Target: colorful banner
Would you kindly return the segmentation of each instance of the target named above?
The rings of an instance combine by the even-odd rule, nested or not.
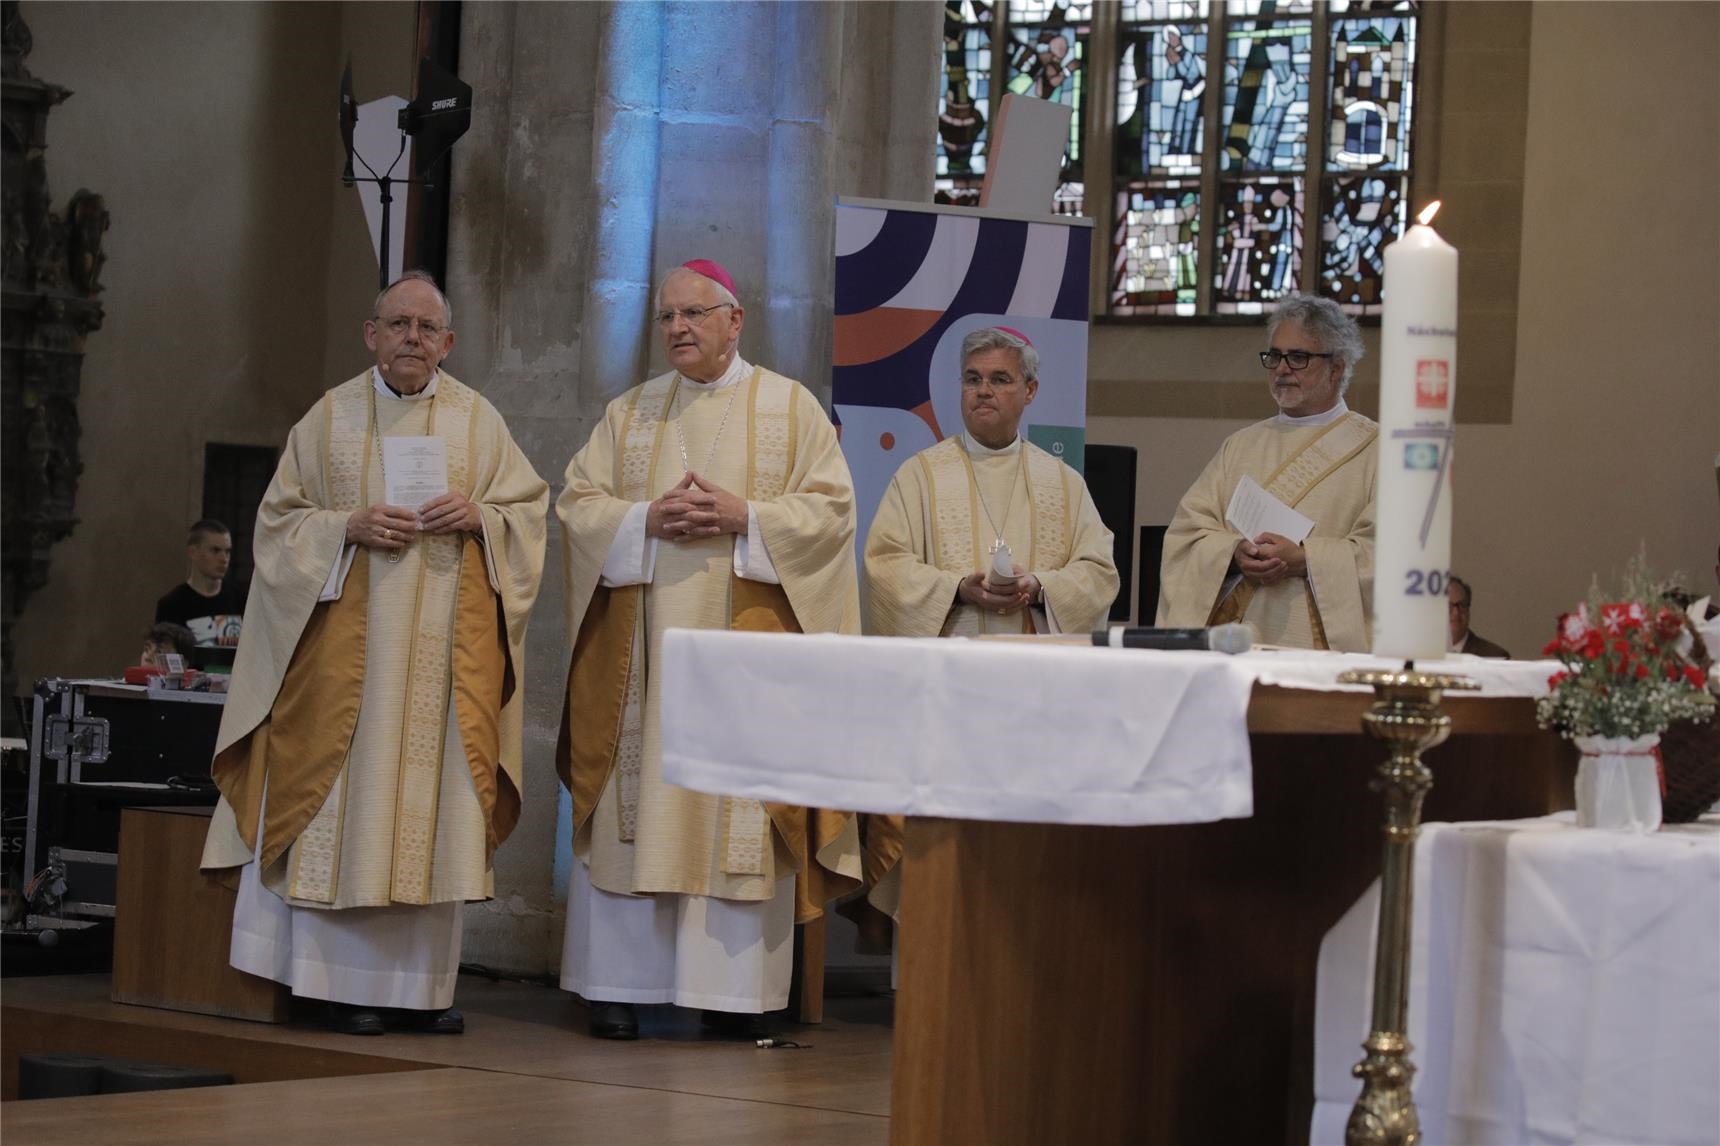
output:
[[[897,468],[921,450],[963,430],[960,409],[960,342],[973,329],[998,325],[1015,327],[1030,339],[1041,356],[1039,388],[1021,423],[1022,436],[1080,470],[1084,452],[1091,221],[1079,218],[1014,219],[968,208],[842,199],[837,211],[832,405],[857,494],[858,547],[861,552],[876,508]]]

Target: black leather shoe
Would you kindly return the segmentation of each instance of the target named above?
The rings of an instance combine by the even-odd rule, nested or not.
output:
[[[328,1006],[326,1021],[328,1029],[342,1034],[370,1036],[385,1034],[385,1027],[381,1016],[376,1010],[350,1005],[331,1002]]]
[[[759,1014],[703,1010],[701,1014],[701,1025],[714,1036],[723,1038],[750,1039],[766,1037],[767,1033],[763,1017]]]
[[[588,1029],[592,1037],[615,1040],[636,1040],[639,1036],[639,1024],[634,1006],[624,1003],[591,1001],[589,1005]]]
[[[465,1027],[463,1015],[459,1010],[451,1008],[440,1011],[411,1011],[412,1018],[411,1029],[423,1033],[460,1035],[464,1033]]]

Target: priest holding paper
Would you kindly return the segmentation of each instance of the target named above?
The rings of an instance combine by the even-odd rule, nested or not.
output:
[[[573,801],[574,840],[561,985],[590,1002],[589,1029],[598,1038],[632,1039],[640,1032],[634,1004],[669,1004],[702,1009],[706,1025],[723,1034],[751,1035],[761,1013],[787,1006],[794,923],[819,916],[828,901],[859,884],[859,843],[852,816],[682,790],[662,778],[660,728],[677,714],[664,710],[657,664],[663,632],[674,627],[804,633],[859,631],[852,481],[826,412],[801,384],[744,360],[737,351],[745,314],[728,271],[698,258],[670,271],[657,291],[654,319],[671,369],[616,398],[570,465],[556,509],[568,543],[570,672],[557,762]],[[733,720],[769,720],[769,712],[736,712]]]
[[[1110,532],[1101,519],[1079,473],[1019,435],[1019,425],[1038,388],[1039,355],[1026,336],[1010,327],[992,327],[969,332],[962,344],[961,407],[965,432],[920,452],[896,472],[870,527],[865,551],[869,633],[926,637],[993,633],[1086,632],[1102,625],[1119,588]]]
[[[212,771],[221,793],[201,864],[238,882],[229,961],[238,969],[288,984],[295,994],[328,1001],[331,1026],[350,1034],[382,1034],[386,1016],[427,1032],[460,1033],[464,1019],[451,1008],[461,949],[462,904],[493,894],[492,856],[520,815],[523,640],[542,571],[548,492],[487,400],[438,368],[455,341],[448,302],[429,275],[414,270],[380,293],[363,331],[375,366],[329,391],[293,428],[258,515],[254,544],[256,568]]]
[[[1247,621],[1264,644],[1365,653],[1371,646],[1377,424],[1347,407],[1343,397],[1364,348],[1357,323],[1330,300],[1299,294],[1286,297],[1268,322],[1270,348],[1259,355],[1280,413],[1229,436],[1182,500],[1164,539],[1158,625],[1188,627]]]

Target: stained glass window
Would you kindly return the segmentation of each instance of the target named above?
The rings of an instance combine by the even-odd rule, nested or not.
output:
[[[1297,287],[1302,259],[1303,179],[1266,177],[1260,179],[1221,183],[1214,251],[1214,312],[1222,314],[1260,314]]]
[[[992,7],[983,0],[946,0],[944,16],[943,88],[938,109],[938,147],[936,159],[935,201],[977,206],[985,168],[987,125],[992,110],[990,100],[992,60]]]
[[[1383,308],[1383,249],[1403,232],[1406,222],[1405,182],[1400,175],[1375,175],[1338,178],[1329,183],[1322,226],[1321,291],[1354,315],[1379,314]]]
[[[1084,195],[1081,152],[1086,120],[1087,52],[1090,30],[1092,0],[1011,0],[1008,4],[1008,47],[1006,91],[1063,104],[1072,108],[1070,128],[1054,209],[1059,213],[1081,215]]]
[[[1169,181],[1156,186],[1142,184],[1122,190],[1117,197],[1113,249],[1118,253],[1113,263],[1110,285],[1111,313],[1122,315],[1149,314],[1194,316],[1198,284],[1199,191],[1197,182]]]
[[[1383,303],[1382,253],[1406,227],[1415,152],[1411,145],[1420,16],[1418,0],[946,0],[944,96],[939,108],[938,201],[976,202],[985,171],[988,118],[996,114],[991,93],[1014,92],[1065,103],[1074,113],[1053,211],[1091,214],[1110,230],[1112,254],[1106,308],[1116,315],[1248,315],[1268,312],[1291,290],[1319,291],[1357,315],[1379,314]],[[1093,67],[1114,68],[1115,131],[1089,134],[1093,90]]]
[[[1306,167],[1313,24],[1305,18],[1279,21],[1235,21],[1226,31],[1223,111],[1221,118],[1221,171],[1294,171]]]
[[[1207,94],[1206,73],[1207,34],[1204,20],[1148,24],[1125,24],[1120,32],[1123,49],[1118,78],[1116,169],[1120,176],[1199,174]]]
[[[1351,2],[1343,16],[1335,12],[1329,28],[1329,91],[1325,166],[1330,173],[1358,173],[1330,181],[1321,223],[1321,291],[1355,314],[1379,314],[1383,309],[1383,248],[1400,235],[1406,225],[1411,126],[1417,26],[1413,15],[1389,11],[1389,4],[1367,5]],[[1372,13],[1360,19],[1349,15],[1360,10]]]

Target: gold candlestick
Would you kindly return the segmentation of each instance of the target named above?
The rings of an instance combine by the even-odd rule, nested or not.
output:
[[[1338,677],[1340,682],[1372,685],[1377,699],[1362,720],[1370,735],[1386,743],[1392,753],[1369,787],[1384,794],[1385,812],[1381,899],[1376,943],[1371,1026],[1363,1047],[1367,1055],[1351,1071],[1364,1081],[1362,1091],[1350,1114],[1345,1131],[1346,1146],[1412,1146],[1420,1140],[1419,1120],[1410,1086],[1414,1072],[1407,1035],[1407,985],[1409,976],[1414,854],[1423,799],[1432,782],[1432,774],[1420,759],[1422,752],[1445,741],[1452,721],[1438,707],[1444,691],[1469,690],[1479,687],[1463,677],[1417,672],[1412,661],[1401,670],[1349,671]]]

